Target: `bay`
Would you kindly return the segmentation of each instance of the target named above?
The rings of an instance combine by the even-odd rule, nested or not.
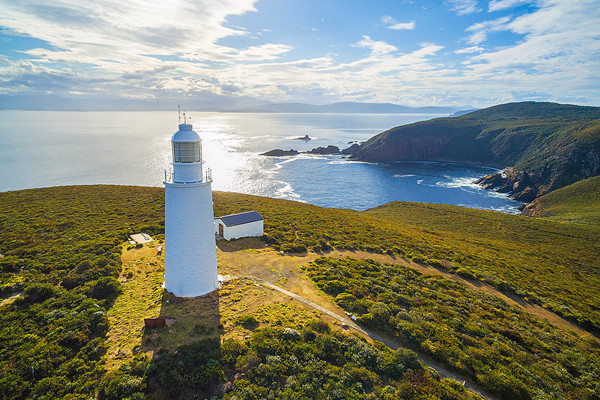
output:
[[[304,151],[320,146],[335,145],[344,149],[354,142],[365,140],[391,127],[440,116],[416,114],[273,114],[189,112],[195,129],[202,136],[204,157],[213,177],[213,189],[295,200],[323,206],[362,210],[396,200],[452,204],[515,213],[520,204],[503,195],[483,190],[472,181],[495,170],[491,168],[460,164],[411,162],[387,164],[353,162],[341,156],[316,156],[304,154],[294,157],[263,157],[260,153],[277,148]],[[0,191],[64,185],[93,184],[116,184],[160,187],[170,160],[170,138],[177,129],[178,117],[177,112],[66,112],[44,111],[0,111]],[[312,141],[294,140],[308,134]]]

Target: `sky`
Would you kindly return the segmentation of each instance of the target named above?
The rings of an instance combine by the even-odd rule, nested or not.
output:
[[[413,106],[485,106],[516,101],[545,101],[600,106],[600,5],[597,0],[296,0],[0,0],[0,95],[65,96],[75,98],[102,98],[155,100],[170,99],[252,98],[266,101],[326,104],[342,101],[385,102]]]

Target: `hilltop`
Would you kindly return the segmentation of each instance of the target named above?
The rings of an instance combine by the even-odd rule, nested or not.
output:
[[[541,195],[600,173],[600,108],[550,103],[523,102],[495,106],[456,117],[435,119],[393,128],[373,137],[359,147],[352,157],[362,161],[391,162],[405,160],[466,162],[492,166],[500,168],[513,167],[504,171],[504,176],[494,175],[481,181],[486,187],[512,193],[513,198],[528,202]]]
[[[214,192],[215,215],[257,209],[265,218],[265,236],[252,242],[238,241],[220,245],[219,268],[229,278],[218,292],[196,299],[176,299],[161,290],[162,258],[151,246],[137,249],[124,243],[128,234],[143,231],[162,241],[164,229],[164,189],[116,186],[76,186],[0,193],[0,280],[4,298],[19,290],[23,296],[3,303],[0,315],[0,396],[7,398],[98,398],[102,400],[206,397],[241,398],[345,397],[360,398],[478,398],[459,383],[442,378],[420,360],[429,360],[482,389],[488,398],[508,399],[546,397],[592,399],[600,395],[600,347],[596,336],[600,330],[600,306],[597,238],[600,226],[522,217],[453,206],[396,202],[365,211],[329,209],[296,202],[230,193]],[[267,283],[304,297],[340,315],[354,314],[360,327],[399,349],[393,350],[355,330],[345,331],[337,321],[285,294],[270,289]],[[167,329],[140,327],[142,317],[166,316],[174,320]]]

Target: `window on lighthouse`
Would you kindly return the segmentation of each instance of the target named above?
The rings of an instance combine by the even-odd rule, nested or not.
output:
[[[196,141],[194,142],[174,142],[172,147],[173,151],[173,161],[177,163],[192,163],[201,161],[201,143]]]

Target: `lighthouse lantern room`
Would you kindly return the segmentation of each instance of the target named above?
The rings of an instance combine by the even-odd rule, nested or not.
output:
[[[218,278],[212,195],[210,169],[203,170],[202,151],[202,143],[200,137],[192,128],[192,124],[184,123],[179,125],[179,130],[171,138],[173,160],[171,171],[165,173],[165,288],[177,296],[184,297],[196,297],[210,292],[218,288]]]

